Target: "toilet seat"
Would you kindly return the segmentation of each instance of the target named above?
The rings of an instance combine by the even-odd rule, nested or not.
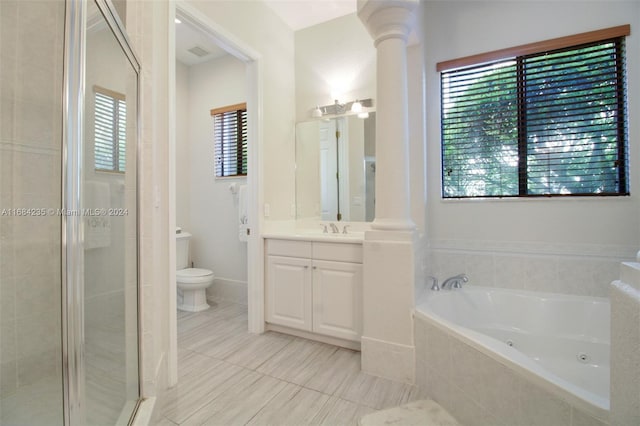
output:
[[[176,278],[179,283],[189,284],[202,283],[209,281],[213,279],[213,272],[210,270],[198,268],[186,268],[188,269],[176,270]]]

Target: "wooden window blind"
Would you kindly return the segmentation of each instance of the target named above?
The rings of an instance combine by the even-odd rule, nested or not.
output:
[[[628,195],[627,138],[624,36],[496,60],[441,72],[442,178],[444,198],[584,195]]]
[[[215,177],[246,176],[248,171],[247,166],[247,118],[246,103],[223,107],[210,110],[214,123]]]

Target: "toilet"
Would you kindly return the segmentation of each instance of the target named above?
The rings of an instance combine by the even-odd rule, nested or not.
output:
[[[193,268],[189,268],[189,245],[191,234],[187,232],[180,232],[176,234],[176,279],[178,291],[177,307],[179,310],[191,312],[199,312],[209,308],[206,299],[206,289],[212,285],[214,279],[214,275],[212,271],[207,269]]]

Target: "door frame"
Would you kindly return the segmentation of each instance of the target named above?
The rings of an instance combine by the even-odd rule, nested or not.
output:
[[[169,40],[168,69],[169,91],[169,255],[169,277],[176,277],[176,242],[175,238],[176,220],[176,166],[175,162],[176,144],[176,113],[175,109],[176,91],[175,58],[175,21],[176,13],[180,14],[180,19],[187,22],[204,33],[230,54],[245,63],[247,71],[247,112],[250,119],[248,123],[248,132],[251,142],[248,146],[248,162],[250,170],[247,177],[248,212],[250,231],[247,244],[248,308],[248,331],[254,333],[264,333],[264,247],[261,231],[264,219],[259,213],[259,206],[263,204],[263,166],[262,162],[263,130],[263,65],[261,55],[211,18],[184,0],[177,0],[169,2]],[[176,281],[172,278],[169,282],[169,330],[168,385],[173,387],[177,382],[177,296]]]

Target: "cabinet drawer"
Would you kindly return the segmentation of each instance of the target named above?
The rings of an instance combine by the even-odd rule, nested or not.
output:
[[[276,239],[267,239],[266,244],[266,255],[272,255],[296,257],[311,258],[312,252],[312,246],[311,242],[305,241],[284,240]]]
[[[329,260],[356,263],[362,263],[363,256],[362,251],[362,244],[327,243],[313,242],[313,259],[324,260]]]

